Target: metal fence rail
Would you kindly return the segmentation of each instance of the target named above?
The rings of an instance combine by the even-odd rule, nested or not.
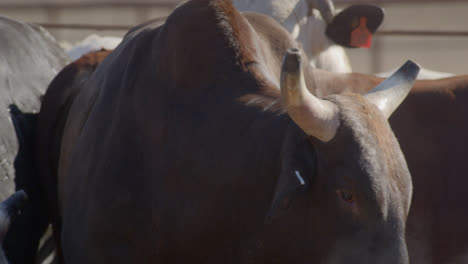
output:
[[[35,23],[45,28],[49,29],[80,30],[92,30],[101,31],[105,30],[112,31],[126,31],[132,28],[134,26],[128,25],[107,25],[85,24],[65,24],[45,23]]]

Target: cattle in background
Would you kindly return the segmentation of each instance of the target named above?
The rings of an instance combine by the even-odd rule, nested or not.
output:
[[[120,43],[123,39],[121,37],[109,36],[101,36],[93,34],[81,41],[73,45],[66,42],[60,44],[65,49],[67,53],[73,60],[77,60],[81,57],[86,55],[90,53],[97,52],[101,50],[112,50],[116,48]],[[129,34],[133,31],[138,31],[138,28],[143,26],[147,24],[151,24],[153,26],[158,26],[164,23],[166,17],[159,17],[161,18],[152,19],[138,26],[131,29],[127,34]],[[83,67],[80,68],[83,69]]]
[[[25,238],[35,238],[39,231],[32,229],[36,214],[43,213],[41,208],[32,209],[34,203],[40,200],[34,190],[35,185],[30,176],[31,164],[25,161],[31,159],[27,157],[15,157],[19,148],[21,148],[21,139],[18,140],[12,125],[7,107],[11,104],[16,104],[22,109],[29,112],[38,112],[40,107],[40,98],[44,93],[49,83],[55,76],[69,61],[66,55],[50,34],[40,27],[35,25],[21,22],[6,17],[0,16],[0,139],[1,143],[0,148],[0,201],[6,199],[17,189],[24,189],[32,199],[26,205],[22,214],[12,225],[3,245],[7,256],[11,263],[33,263],[38,241],[34,243],[18,243]],[[28,119],[32,116],[24,116]]]
[[[413,178],[414,190],[412,205],[407,227],[407,238],[410,251],[410,263],[423,264],[427,263],[438,264],[466,263],[468,254],[468,213],[467,209],[468,199],[466,192],[468,181],[466,174],[468,170],[468,125],[468,75],[435,80],[418,81],[407,99],[394,114],[390,120],[393,129],[399,141],[406,158]]]
[[[318,99],[308,92],[307,88],[314,90],[310,66],[299,62],[308,59],[298,50],[290,50],[280,67],[286,48],[297,48],[296,42],[273,19],[257,14],[240,15],[227,1],[200,1],[190,1],[176,9],[163,26],[129,35],[101,64],[92,74],[78,74],[73,78],[59,74],[46,93],[38,120],[36,160],[43,185],[52,204],[51,214],[64,263],[185,263],[189,262],[202,263],[304,263],[408,263],[403,233],[411,196],[411,181],[405,162],[386,120],[406,94],[418,70],[414,63],[407,63],[401,71],[367,95],[347,94]]]
[[[365,5],[354,5],[344,11],[337,13],[331,0],[259,0],[255,1],[247,0],[234,0],[235,6],[241,11],[262,13],[272,17],[282,24],[302,45],[310,60],[311,65],[328,71],[348,73],[352,71],[350,63],[343,47],[370,47],[372,36],[380,25],[383,19],[383,10],[377,7]],[[112,50],[121,42],[123,38],[107,36],[103,37],[93,34],[73,46],[67,43],[62,44],[68,55],[74,60],[89,52],[105,49]],[[164,22],[165,17],[148,21],[148,24],[154,25],[157,20],[159,26]]]
[[[337,13],[331,0],[234,0],[235,7],[242,11],[257,12],[265,14],[272,17],[284,26],[302,45],[310,60],[311,65],[332,72],[351,72],[351,66],[348,58],[344,50],[340,45],[347,47],[369,47],[372,36],[380,25],[383,19],[383,10],[377,7],[365,5],[355,5],[339,13]]]

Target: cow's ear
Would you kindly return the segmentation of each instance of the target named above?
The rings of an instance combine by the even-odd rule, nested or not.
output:
[[[363,47],[370,48],[372,41],[373,34],[374,34],[383,21],[384,15],[383,9],[379,7],[370,5],[353,5],[342,11],[333,18],[332,22],[328,24],[326,31],[327,36],[336,43],[342,46],[352,48],[359,48]]]
[[[31,191],[29,190],[35,186],[31,186],[34,173],[34,143],[36,122],[38,114],[36,113],[24,113],[15,105],[13,104],[9,106],[11,119],[17,136],[19,148],[14,162],[15,172],[15,181],[17,189],[24,189],[27,191]]]
[[[270,208],[266,218],[267,222],[286,213],[291,204],[297,196],[306,191],[311,183],[312,177],[315,170],[315,156],[313,148],[308,139],[307,135],[303,133],[301,129],[294,125],[295,129],[290,129],[286,136],[282,149],[281,156],[281,170],[276,185]],[[304,135],[298,139],[297,136],[293,136],[293,134],[297,135],[297,133],[301,133]]]
[[[25,113],[20,110],[15,104],[11,104],[9,107],[10,114],[15,131],[20,145],[24,144],[28,142],[28,138],[32,136],[34,131],[38,114],[34,113]]]

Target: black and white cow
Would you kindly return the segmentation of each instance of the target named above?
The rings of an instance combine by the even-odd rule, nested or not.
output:
[[[5,254],[11,263],[33,263],[39,239],[37,230],[29,223],[34,220],[40,209],[35,203],[39,202],[34,183],[30,173],[33,165],[25,162],[28,158],[23,155],[16,156],[18,151],[25,147],[23,138],[28,135],[15,134],[15,129],[11,122],[10,114],[18,115],[17,109],[13,106],[9,114],[9,105],[14,104],[27,112],[37,112],[40,107],[41,97],[50,82],[69,60],[67,56],[50,34],[41,27],[0,16],[0,150],[0,202],[12,195],[15,190],[24,189],[31,199],[25,206],[23,212],[11,225],[3,243]],[[14,124],[17,129],[26,124],[34,124],[33,115],[20,115]],[[30,133],[34,127],[19,129],[24,133]],[[33,122],[21,122],[22,118]],[[42,223],[44,229],[47,223]]]

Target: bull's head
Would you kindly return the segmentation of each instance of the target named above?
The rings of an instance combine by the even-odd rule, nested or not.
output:
[[[307,205],[310,224],[304,231],[316,241],[314,256],[320,256],[316,263],[408,263],[408,255],[404,235],[406,219],[409,211],[412,189],[411,179],[404,157],[388,124],[387,119],[409,92],[420,68],[414,63],[409,61],[397,72],[366,95],[348,94],[334,95],[320,99],[311,94],[306,86],[301,68],[299,51],[295,50],[288,50],[283,62],[281,78],[282,97],[287,108],[287,112],[297,126],[306,134],[306,138],[301,144],[306,146],[304,153],[308,151],[316,154],[314,160],[307,160],[314,166],[291,165],[292,169],[287,168],[288,164],[284,162],[275,197],[274,206],[285,203]],[[291,202],[290,192],[285,192],[286,185],[291,190],[304,190]]]

